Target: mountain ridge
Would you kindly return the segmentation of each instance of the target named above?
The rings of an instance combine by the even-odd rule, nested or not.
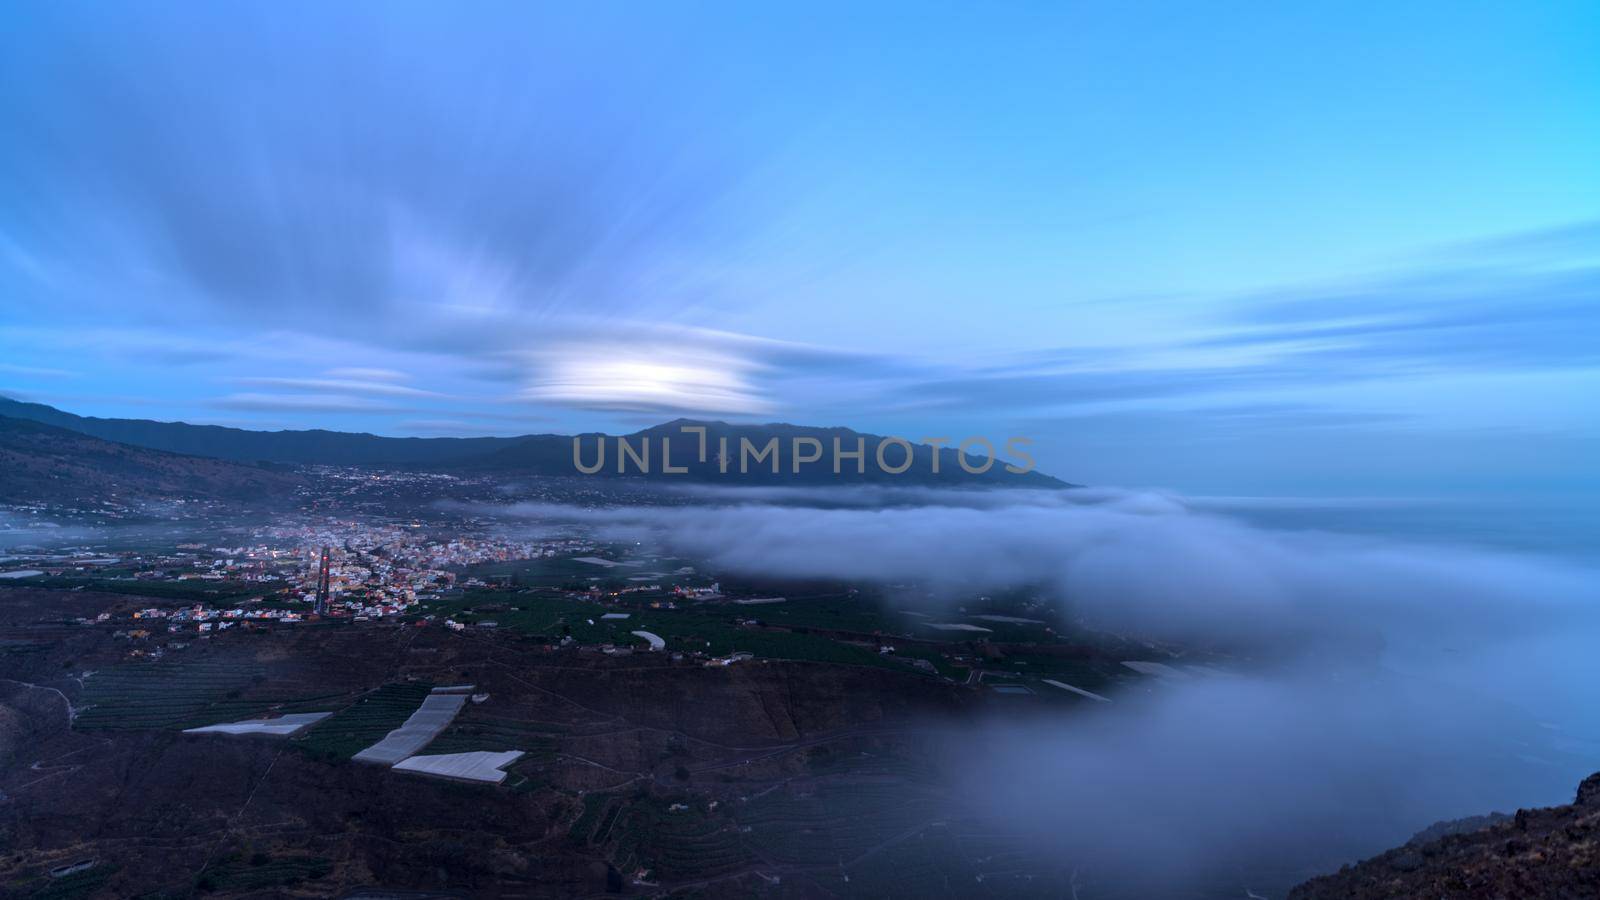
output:
[[[1065,488],[1073,485],[1037,471],[1010,473],[1000,457],[983,473],[967,472],[955,447],[938,450],[939,472],[934,473],[934,447],[915,443],[908,470],[899,474],[882,471],[875,462],[880,443],[895,439],[838,426],[807,426],[784,423],[743,424],[681,418],[623,435],[542,433],[507,437],[396,437],[321,429],[260,431],[225,426],[81,416],[46,405],[0,397],[0,416],[29,420],[111,442],[158,451],[250,464],[341,465],[516,475],[580,475],[574,460],[574,440],[591,453],[595,441],[608,442],[612,454],[595,476],[640,477],[637,471],[618,472],[616,439],[654,445],[655,454],[663,453],[660,438],[678,438],[682,428],[705,428],[710,447],[727,437],[730,457],[738,458],[744,438],[758,449],[779,438],[782,463],[775,474],[766,459],[739,473],[736,463],[723,473],[713,456],[685,458],[683,444],[673,451],[673,464],[686,466],[689,480],[736,480],[748,484],[813,484],[851,482]],[[796,472],[790,459],[795,438],[815,438],[825,449],[822,460]],[[866,454],[864,466],[850,460],[833,473],[831,451],[834,438],[846,453],[853,451],[858,438]],[[895,467],[904,459],[904,450],[886,449],[886,459]],[[985,457],[968,456],[969,466],[979,467]],[[651,477],[661,476],[659,454]]]
[[[0,503],[44,503],[82,502],[94,505],[107,501],[197,499],[259,502],[280,499],[305,483],[302,477],[267,464],[252,464],[145,448],[110,441],[44,423],[0,415]]]

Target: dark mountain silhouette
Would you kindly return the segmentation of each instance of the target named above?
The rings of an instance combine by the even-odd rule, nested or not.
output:
[[[303,479],[279,468],[167,452],[117,443],[34,421],[0,416],[0,502],[83,502],[96,505],[106,502],[188,499],[270,501],[290,496]]]
[[[249,463],[325,464],[451,471],[479,474],[576,475],[573,436],[553,434],[472,438],[402,438],[321,430],[254,431],[220,426],[79,416],[44,405],[0,398],[0,416],[31,420],[110,441],[157,450]],[[939,473],[933,472],[933,447],[918,443],[909,468],[899,475],[883,471],[876,462],[879,444],[888,438],[840,428],[823,428],[776,423],[745,424],[679,419],[622,437],[641,455],[648,444],[651,477],[759,485],[865,483],[909,485],[958,485],[1057,488],[1071,485],[1039,472],[1020,474],[1007,471],[1004,453],[983,473],[970,473],[961,466],[957,450],[947,446],[939,452]],[[618,437],[588,434],[576,436],[586,465],[593,465],[603,438],[606,462],[592,477],[641,476],[631,457],[625,473],[618,473]],[[808,455],[821,448],[821,458],[794,471],[797,438]],[[682,475],[663,475],[663,441],[670,441],[672,465],[689,469]],[[833,454],[836,440],[842,453],[865,450],[864,465],[843,457],[836,475]],[[884,447],[884,462],[896,469],[906,461],[903,447]],[[778,471],[772,472],[772,457],[755,458],[775,439]],[[706,428],[706,459],[699,458],[699,435],[683,428]],[[728,472],[722,472],[717,453],[725,439],[728,450]],[[967,465],[981,469],[984,457],[969,456]]]
[[[322,430],[254,431],[229,427],[135,419],[104,418],[80,416],[37,403],[28,403],[0,397],[0,415],[40,422],[111,441],[165,451],[245,462],[263,461],[304,464],[399,466],[430,466],[477,456],[523,439],[519,438],[400,438]]]

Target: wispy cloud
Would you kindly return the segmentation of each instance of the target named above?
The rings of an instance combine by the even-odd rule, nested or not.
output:
[[[375,381],[386,382],[398,382],[412,380],[409,374],[392,369],[369,367],[341,367],[328,370],[323,374],[331,378],[348,379],[369,382]]]
[[[0,363],[0,373],[23,376],[33,378],[59,379],[79,377],[81,373],[64,369],[19,365],[8,363]]]
[[[905,399],[931,409],[1066,410],[1111,402],[1200,399],[1250,392],[1267,395],[1382,379],[1590,369],[1600,364],[1600,298],[1600,226],[1585,225],[1550,233],[1508,237],[1488,245],[1484,258],[1468,260],[1465,248],[1418,268],[1329,287],[1293,286],[1207,305],[1220,312],[1196,317],[1192,303],[1171,303],[1164,314],[1191,319],[1187,331],[1203,336],[1152,344],[1145,342],[1033,352],[999,363],[961,368],[957,373],[903,382],[899,390]]]
[[[426,398],[442,398],[444,394],[385,381],[362,380],[351,378],[248,377],[234,379],[237,383],[247,386],[295,390],[316,393],[331,393],[360,394],[393,397]]]
[[[212,402],[218,408],[247,411],[362,413],[387,412],[405,412],[408,408],[387,403],[371,398],[330,394],[324,395],[247,393],[231,393]]]

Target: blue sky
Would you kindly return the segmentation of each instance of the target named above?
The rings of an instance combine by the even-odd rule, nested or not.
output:
[[[1072,480],[1227,493],[1380,493],[1594,489],[1600,324],[1600,9],[1593,4],[930,4],[773,8],[738,4],[503,5],[15,3],[0,30],[0,392],[88,414],[425,435],[619,429],[682,414],[845,425],[907,435],[1029,435],[1045,468]]]

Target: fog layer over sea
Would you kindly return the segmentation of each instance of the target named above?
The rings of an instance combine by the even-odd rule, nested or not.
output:
[[[1224,673],[1150,682],[1078,715],[1021,718],[1002,715],[944,730],[949,787],[983,815],[1019,828],[1020,839],[1078,868],[1083,896],[1279,896],[1299,880],[1393,846],[1438,820],[1568,802],[1580,778],[1600,769],[1600,582],[1589,540],[1595,517],[1579,503],[1531,505],[1521,514],[1513,503],[1198,498],[1109,490],[971,492],[882,489],[694,490],[700,505],[601,509],[522,505],[508,511],[529,519],[585,522],[611,537],[656,540],[725,571],[926,584],[930,612],[949,609],[974,593],[1008,585],[1049,585],[1065,600],[1064,618],[1086,626],[1183,645],[1227,648],[1235,662]]]

